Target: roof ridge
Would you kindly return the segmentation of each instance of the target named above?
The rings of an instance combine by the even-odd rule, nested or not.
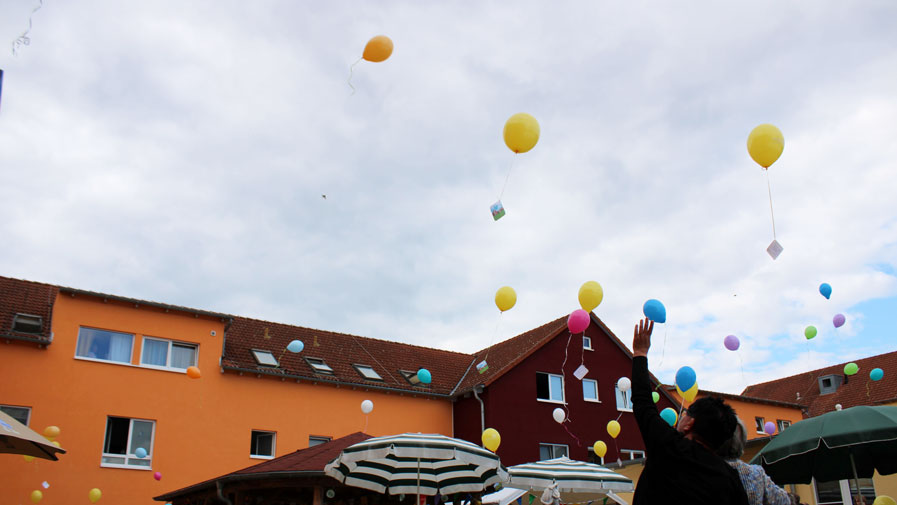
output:
[[[763,382],[748,385],[741,393],[752,387],[757,387],[778,382],[783,381],[805,375],[824,371],[830,369],[837,369],[853,362],[863,361],[884,356],[891,355],[897,356],[897,351],[892,351],[861,358],[857,358],[834,364],[802,372],[788,376]]]

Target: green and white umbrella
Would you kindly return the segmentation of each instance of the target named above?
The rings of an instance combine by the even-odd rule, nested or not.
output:
[[[607,496],[618,502],[618,498],[613,492],[634,492],[634,485],[632,480],[601,465],[574,460],[564,457],[554,459],[522,464],[508,467],[509,480],[504,486],[512,488],[525,489],[540,492],[557,484],[561,503],[582,503],[597,500]]]
[[[348,447],[323,469],[326,474],[348,485],[393,495],[411,493],[430,495],[447,495],[464,492],[481,492],[494,485],[507,480],[508,474],[494,453],[469,442],[436,434],[407,434],[372,438]]]

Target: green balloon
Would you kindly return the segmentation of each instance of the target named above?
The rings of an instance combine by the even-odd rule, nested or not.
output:
[[[858,365],[855,363],[851,362],[851,363],[846,364],[844,368],[844,373],[849,376],[857,373],[859,369]]]
[[[817,334],[817,329],[813,326],[808,326],[805,330],[805,336],[807,340],[814,338]]]
[[[652,392],[652,398],[654,403],[656,403],[659,401],[660,397],[660,395],[656,392]]]

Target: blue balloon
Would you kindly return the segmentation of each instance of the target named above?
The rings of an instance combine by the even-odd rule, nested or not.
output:
[[[663,409],[660,413],[660,417],[662,417],[671,427],[674,426],[677,420],[677,414],[675,410],[668,407]]]
[[[293,340],[287,345],[287,350],[293,353],[299,353],[304,349],[304,345],[302,341],[298,340]]]
[[[690,366],[683,366],[677,371],[675,381],[680,390],[684,392],[689,390],[696,382],[696,373]]]
[[[878,381],[882,379],[883,377],[883,370],[880,368],[876,368],[870,371],[870,379],[874,381]]]
[[[666,311],[664,305],[658,300],[654,299],[650,299],[645,302],[643,309],[644,315],[651,320],[657,323],[664,323],[666,319]]]
[[[140,447],[138,447],[135,451],[135,453],[136,457],[140,458],[144,458],[147,456],[147,452],[144,448]]]
[[[831,295],[832,291],[832,287],[827,283],[822,283],[819,287],[819,292],[827,299],[829,299]]]
[[[430,384],[432,379],[431,374],[427,369],[422,368],[417,371],[417,376],[421,383],[426,384]]]

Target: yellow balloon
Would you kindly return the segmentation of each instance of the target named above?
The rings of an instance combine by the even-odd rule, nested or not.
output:
[[[610,420],[607,425],[607,431],[609,435],[613,438],[615,438],[619,435],[621,428],[620,424],[615,420]]]
[[[101,490],[97,488],[94,488],[89,491],[88,495],[89,499],[92,503],[95,503],[102,498],[102,494]]]
[[[540,130],[537,120],[532,116],[526,113],[517,113],[510,117],[505,124],[503,134],[506,145],[515,153],[524,153],[532,149],[539,140]]]
[[[487,428],[482,434],[482,440],[485,448],[493,452],[495,452],[499,446],[501,441],[500,435],[498,431],[492,428]]]
[[[393,43],[389,37],[383,35],[379,35],[374,37],[367,43],[363,52],[363,58],[368,61],[373,62],[381,62],[389,58],[393,50]]]
[[[48,440],[53,441],[57,437],[58,437],[61,431],[57,426],[47,426],[44,431],[44,435]]]
[[[495,297],[495,303],[501,312],[507,311],[515,306],[517,299],[517,295],[513,288],[507,286],[503,286],[497,291]]]
[[[769,124],[761,124],[752,130],[747,140],[747,148],[750,155],[754,161],[764,168],[768,168],[779,158],[783,151],[784,147],[784,139],[783,135],[779,129],[773,125]]]
[[[602,458],[606,455],[607,447],[604,442],[599,440],[594,443],[593,447],[594,453],[598,456]]]
[[[600,284],[595,281],[588,281],[580,287],[578,296],[580,304],[583,310],[590,312],[596,308],[600,304],[603,299],[603,290]]]
[[[61,448],[61,446],[59,442],[55,440],[54,440],[50,442],[55,446],[59,448]]]
[[[26,462],[30,462],[34,460],[35,459],[33,456],[27,455],[23,455],[23,457]]]
[[[691,388],[683,392],[677,385],[676,388],[678,393],[685,401],[689,402],[693,402],[698,392],[698,386],[697,381]]]
[[[880,495],[876,497],[872,505],[897,505],[897,501],[889,496],[885,495]]]
[[[35,490],[31,492],[30,498],[33,503],[39,503],[42,499],[43,496],[41,491],[39,490]]]

